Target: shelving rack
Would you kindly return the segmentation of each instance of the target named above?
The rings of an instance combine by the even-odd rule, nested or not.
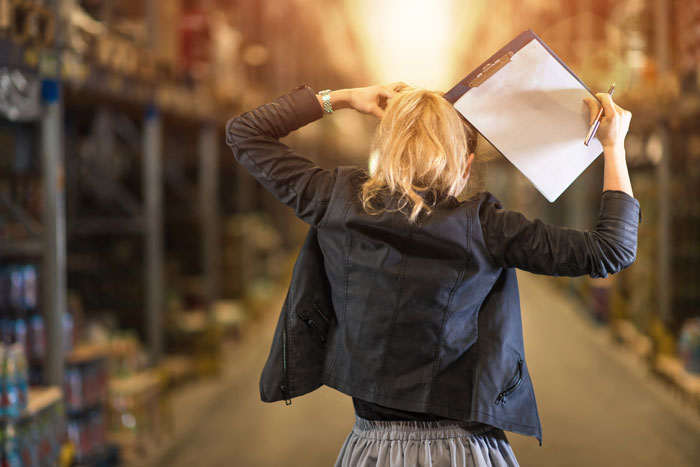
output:
[[[64,208],[63,159],[61,85],[56,78],[55,55],[50,49],[24,46],[6,38],[0,38],[0,52],[6,59],[6,66],[42,76],[42,97],[44,109],[38,122],[39,126],[42,190],[45,195],[41,222],[33,218],[20,207],[6,199],[0,199],[20,221],[30,234],[27,241],[5,244],[0,247],[1,258],[41,255],[42,264],[42,299],[47,332],[47,346],[51,349],[63,349],[61,318],[65,310],[66,276],[65,212]],[[63,376],[62,352],[47,352],[46,373],[46,383],[62,388]]]
[[[165,140],[170,120],[183,121],[193,139],[197,176],[186,186],[187,200],[195,213],[202,276],[204,303],[206,308],[223,295],[221,241],[223,228],[222,211],[228,215],[263,208],[266,204],[256,199],[262,191],[230,161],[222,162],[223,122],[243,106],[283,92],[301,82],[338,88],[352,81],[362,81],[363,66],[355,66],[354,70],[331,70],[332,63],[318,65],[318,58],[329,53],[314,31],[324,22],[321,14],[291,1],[281,2],[279,10],[269,11],[253,0],[237,2],[237,26],[248,44],[265,44],[282,66],[274,73],[266,73],[268,66],[246,66],[241,77],[256,81],[254,88],[224,100],[213,95],[205,84],[160,68],[154,58],[163,3],[156,0],[149,0],[142,5],[148,38],[142,48],[129,47],[137,61],[117,67],[102,51],[89,54],[79,53],[68,45],[69,26],[64,17],[66,0],[35,0],[53,21],[41,30],[42,38],[19,38],[0,27],[0,66],[22,70],[41,78],[43,91],[42,112],[36,123],[42,163],[41,174],[45,209],[39,221],[8,200],[0,199],[31,233],[26,241],[3,243],[0,247],[0,258],[31,258],[41,261],[42,306],[46,321],[48,356],[45,365],[45,383],[62,386],[64,365],[61,319],[66,309],[68,283],[73,256],[68,254],[76,236],[97,236],[115,233],[142,236],[143,328],[152,362],[159,362],[164,346],[163,312],[166,292],[165,252],[166,190],[178,190],[178,181],[169,177]],[[108,173],[98,173],[85,165],[101,192],[117,210],[120,216],[98,210],[85,215],[75,208],[72,198],[75,191],[74,136],[70,120],[76,109],[82,112],[93,112],[86,118],[98,120],[101,113],[122,112],[135,124],[137,137],[130,148],[142,179],[138,183],[131,179],[128,186]],[[304,26],[294,36],[278,33],[274,29],[291,19]],[[355,45],[347,37],[332,41],[349,53]],[[346,30],[332,33],[348,36],[352,31]],[[221,186],[232,181],[236,186]],[[94,196],[95,205],[102,196]],[[332,13],[340,18],[341,10]]]
[[[40,119],[41,176],[44,196],[44,208],[41,221],[34,219],[19,206],[1,197],[0,201],[22,223],[31,235],[28,241],[0,244],[0,258],[41,256],[42,301],[47,331],[47,348],[63,349],[61,318],[66,309],[67,265],[66,193],[66,172],[64,148],[64,114],[67,96],[86,95],[107,103],[117,100],[141,111],[143,116],[141,148],[143,169],[142,202],[135,198],[126,200],[133,214],[127,223],[120,219],[98,218],[80,220],[69,227],[88,233],[113,228],[117,225],[142,234],[144,239],[145,324],[148,347],[154,363],[159,360],[163,347],[163,330],[162,315],[164,304],[163,245],[163,183],[162,126],[163,114],[171,113],[190,120],[199,127],[199,195],[195,201],[201,213],[203,263],[208,303],[219,298],[219,277],[217,261],[219,257],[217,191],[217,169],[218,141],[223,137],[219,128],[209,120],[216,112],[209,95],[183,82],[125,75],[77,58],[61,45],[60,33],[63,26],[56,24],[57,36],[47,45],[26,45],[7,37],[0,37],[0,54],[4,66],[41,76],[43,108]],[[45,382],[62,388],[64,365],[63,352],[48,351],[45,367]],[[62,0],[46,2],[58,19]],[[147,9],[150,21],[155,21],[155,2],[151,0]],[[117,184],[113,183],[118,195],[124,193]]]

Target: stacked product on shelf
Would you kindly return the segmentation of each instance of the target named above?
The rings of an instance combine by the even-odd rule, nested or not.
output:
[[[58,465],[66,433],[64,409],[60,390],[55,387],[29,389],[29,376],[26,356],[22,344],[16,343],[10,345],[0,344],[0,465],[8,467]]]
[[[678,351],[686,371],[700,376],[700,317],[695,317],[687,319],[682,326],[678,346]]]
[[[46,1],[34,0],[6,0],[0,2],[0,31],[6,31],[7,35],[15,41],[38,46],[49,46],[53,40],[54,28],[54,19],[51,11]]]
[[[113,337],[110,342],[111,376],[108,393],[110,439],[118,444],[125,460],[136,457],[147,451],[169,427],[166,423],[168,419],[167,399],[162,390],[162,380],[160,372],[155,369],[147,369],[144,363],[143,350],[139,342],[133,334],[123,333]]]
[[[1,379],[0,384],[0,416],[10,418],[18,418],[26,408],[28,403],[28,387],[29,389],[27,362],[23,347],[18,343],[8,345],[3,344],[0,348]]]
[[[81,462],[103,457],[108,450],[105,409],[109,382],[108,369],[108,354],[105,348],[94,346],[79,346],[67,358],[64,382],[64,389],[66,409],[68,417],[68,437],[75,447],[76,451],[76,459]]]
[[[37,311],[38,288],[37,283],[37,266],[33,264],[8,264],[0,268],[0,332],[4,343],[17,342],[27,354],[31,355],[31,351],[35,346],[41,346],[44,338],[42,333],[35,334],[34,329],[42,330],[40,326],[32,326],[36,316],[41,316]]]
[[[47,340],[43,314],[38,306],[39,291],[38,280],[38,265],[32,262],[9,263],[0,267],[0,332],[3,343],[16,342],[22,347],[29,362],[30,384],[43,384],[42,366],[46,353],[46,344]],[[66,311],[61,322],[63,326],[65,350],[69,351],[72,347],[74,330],[72,315]]]
[[[122,450],[126,458],[146,452],[162,433],[160,393],[160,378],[155,370],[146,370],[127,377],[111,380],[109,391],[110,419],[110,437],[115,440]]]

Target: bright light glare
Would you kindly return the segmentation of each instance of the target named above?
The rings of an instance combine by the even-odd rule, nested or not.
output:
[[[450,39],[460,36],[453,31],[457,25],[453,18],[453,0],[360,0],[355,3],[356,8],[355,15],[356,25],[366,39],[365,47],[374,65],[376,78],[383,82],[402,80],[422,87],[440,89],[448,88],[452,83],[448,82],[452,75],[452,53],[454,46]]]

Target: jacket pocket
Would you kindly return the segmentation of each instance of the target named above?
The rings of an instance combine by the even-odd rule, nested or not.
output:
[[[318,304],[313,303],[309,310],[300,312],[298,316],[300,320],[308,326],[323,344],[326,344],[328,329],[329,331],[330,321]]]
[[[508,396],[513,392],[521,385],[523,377],[523,368],[524,359],[518,359],[516,371],[510,379],[504,386],[503,390],[499,393],[495,401],[495,405],[506,405]]]
[[[330,320],[328,316],[327,317],[325,313],[318,304],[314,303],[312,305],[312,310],[325,322],[327,326],[330,325]]]

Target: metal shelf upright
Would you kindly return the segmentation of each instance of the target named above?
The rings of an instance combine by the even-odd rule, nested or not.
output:
[[[199,137],[199,200],[202,216],[202,238],[203,269],[205,277],[205,301],[207,310],[211,312],[213,303],[220,297],[220,273],[221,267],[220,263],[221,243],[218,196],[219,186],[219,141],[221,137],[215,124],[209,122],[202,125]]]
[[[46,322],[47,346],[45,369],[45,380],[47,384],[63,387],[64,366],[63,315],[66,311],[66,291],[67,287],[66,270],[66,236],[64,159],[63,142],[63,110],[61,84],[57,79],[44,79],[42,83],[42,95],[45,107],[41,119],[41,158],[44,201],[43,220],[43,252],[42,285],[44,318]]]
[[[164,257],[163,240],[163,191],[162,168],[162,127],[161,116],[153,103],[148,108],[145,115],[143,134],[143,183],[145,228],[144,232],[145,252],[145,261],[144,268],[146,288],[145,306],[146,316],[146,329],[147,341],[151,356],[152,363],[158,363],[163,350],[163,331],[164,285],[163,262]]]
[[[661,156],[657,169],[658,191],[658,262],[659,312],[662,319],[668,323],[671,317],[671,290],[672,284],[671,269],[671,223],[670,184],[671,178],[669,132],[667,117],[660,116],[656,124],[656,134],[660,141],[662,150]],[[655,55],[658,71],[661,75],[670,69],[670,46],[669,42],[670,30],[670,4],[668,0],[655,0],[653,4],[653,24],[655,39]]]

